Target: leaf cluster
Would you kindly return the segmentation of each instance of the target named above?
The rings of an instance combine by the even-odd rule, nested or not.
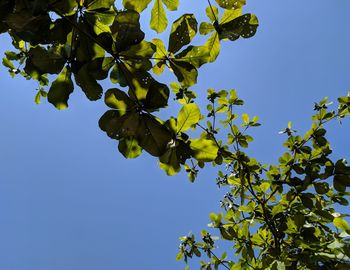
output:
[[[314,105],[315,113],[312,126],[303,136],[297,135],[290,122],[281,133],[288,136],[284,144],[287,150],[275,165],[263,165],[245,152],[254,138],[247,132],[260,125],[257,117],[236,113],[243,102],[234,91],[208,89],[208,104],[206,109],[200,109],[196,102],[196,92],[190,88],[196,84],[199,70],[204,65],[215,61],[219,55],[221,42],[253,37],[259,25],[257,17],[253,14],[242,12],[246,0],[216,0],[217,7],[209,1],[206,11],[208,22],[198,22],[194,14],[184,14],[172,23],[166,41],[159,38],[147,41],[140,24],[140,13],[151,9],[150,28],[161,34],[168,26],[167,12],[178,9],[179,0],[124,0],[119,2],[112,0],[3,0],[0,4],[0,34],[6,33],[11,37],[13,48],[6,52],[2,62],[12,77],[20,76],[38,81],[35,102],[39,104],[44,97],[58,109],[67,109],[70,96],[78,86],[90,101],[95,101],[103,98],[108,109],[99,120],[99,126],[110,138],[118,141],[118,149],[125,158],[136,158],[144,151],[157,158],[162,169],[169,175],[175,175],[183,167],[192,183],[198,176],[199,171],[209,164],[218,168],[217,185],[229,189],[221,202],[222,212],[210,214],[211,227],[218,232],[220,239],[231,242],[238,259],[232,259],[225,253],[220,256],[214,255],[216,238],[206,231],[201,231],[201,240],[197,241],[194,234],[182,237],[177,259],[188,262],[189,258],[205,256],[210,260],[201,262],[200,269],[345,269],[349,267],[350,248],[349,243],[350,227],[346,220],[347,215],[339,213],[335,205],[348,205],[348,188],[350,184],[350,169],[345,160],[331,160],[332,149],[326,137],[325,123],[336,119],[340,120],[350,114],[350,96],[340,97],[337,111],[328,110],[330,104],[326,98]],[[156,112],[167,107],[171,93],[182,106],[176,116],[161,120]],[[160,82],[157,76],[167,70],[172,71],[176,82],[168,83]],[[207,37],[201,45],[195,43],[198,32]],[[113,86],[105,90],[100,83],[108,78]]]
[[[193,45],[199,26],[194,14],[184,14],[172,23],[167,42],[157,38],[147,41],[140,25],[140,13],[146,10],[151,1],[142,1],[126,0],[122,1],[124,9],[118,9],[119,4],[112,0],[59,0],[41,1],[35,0],[19,1],[2,1],[0,18],[1,22],[0,33],[8,33],[12,39],[14,50],[6,52],[2,62],[12,76],[21,75],[28,79],[38,80],[38,90],[34,101],[39,104],[44,97],[58,109],[67,109],[69,97],[78,85],[89,100],[94,101],[99,99],[104,95],[105,104],[111,108],[99,119],[99,126],[109,137],[118,141],[118,149],[127,158],[134,158],[140,155],[143,150],[160,159],[160,166],[170,175],[179,172],[189,158],[193,158],[201,162],[208,162],[213,160],[218,149],[214,142],[207,138],[190,139],[186,132],[191,128],[195,128],[202,116],[198,107],[194,102],[196,94],[188,88],[196,84],[199,68],[204,64],[214,62],[220,50],[220,40],[231,39],[233,34],[247,38],[254,34],[258,24],[255,16],[250,14],[241,15],[244,2],[234,1],[228,6],[222,1],[217,2],[222,8],[226,23],[219,27],[217,19],[212,21],[213,35],[202,46]],[[164,31],[168,24],[164,5],[170,11],[177,10],[180,1],[156,0],[153,4],[150,27],[159,33]],[[160,119],[153,114],[167,106],[170,94],[169,85],[176,95],[176,99],[183,105],[176,118]],[[173,71],[177,82],[169,84],[160,82],[156,77],[166,69]],[[104,91],[100,81],[108,78],[116,86]],[[253,26],[255,30],[248,37],[244,33]],[[211,6],[216,14],[219,9]]]
[[[229,96],[227,91],[216,91],[208,89],[208,121],[202,136],[208,136],[218,145],[217,157],[212,161],[215,166],[224,165],[218,170],[217,186],[228,190],[221,202],[222,213],[210,213],[210,227],[215,230],[221,240],[231,242],[238,259],[228,258],[226,252],[220,256],[215,255],[215,238],[206,231],[202,231],[201,240],[197,241],[193,234],[182,237],[177,259],[183,259],[187,262],[188,258],[206,256],[210,261],[202,261],[199,269],[344,269],[348,269],[350,264],[350,227],[347,221],[348,214],[339,212],[339,206],[349,206],[350,168],[345,159],[333,160],[331,146],[326,136],[326,124],[331,121],[340,120],[349,115],[349,96],[339,97],[337,110],[330,110],[327,97],[314,105],[315,113],[312,117],[313,122],[309,130],[302,136],[293,130],[291,121],[281,133],[287,136],[284,146],[287,150],[279,159],[277,164],[262,164],[247,154],[244,150],[253,139],[247,132],[250,128],[259,126],[257,117],[250,118],[247,114],[241,114],[241,125],[236,122],[240,119],[232,107],[243,104],[232,90]],[[214,125],[219,113],[226,116]],[[227,140],[218,140],[225,137],[222,133],[226,133]]]

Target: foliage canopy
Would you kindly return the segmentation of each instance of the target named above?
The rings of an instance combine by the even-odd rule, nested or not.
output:
[[[229,189],[221,203],[223,213],[210,213],[211,227],[216,229],[221,239],[232,243],[238,258],[227,258],[230,254],[214,255],[215,239],[209,232],[202,230],[200,242],[192,235],[182,237],[177,260],[206,256],[209,260],[200,262],[200,269],[330,269],[348,269],[350,253],[350,227],[342,214],[335,209],[335,204],[348,205],[346,188],[350,186],[350,168],[344,159],[332,161],[330,144],[326,138],[326,123],[336,119],[340,120],[350,114],[350,95],[339,97],[336,110],[330,110],[327,98],[315,104],[312,127],[303,135],[296,134],[290,122],[284,132],[287,138],[284,144],[287,150],[275,165],[262,164],[245,152],[253,138],[248,134],[250,129],[259,126],[258,118],[243,114],[239,117],[235,108],[244,104],[235,91],[208,89],[208,104],[205,111],[196,104],[196,93],[189,88],[196,84],[198,73],[202,65],[214,62],[220,53],[220,42],[253,37],[259,25],[257,17],[250,13],[242,13],[246,0],[216,0],[216,6],[210,2],[206,12],[209,21],[199,23],[193,14],[184,14],[172,23],[167,43],[157,38],[147,42],[140,24],[140,14],[151,4],[150,28],[161,34],[168,26],[167,11],[177,10],[179,0],[122,0],[123,8],[117,8],[114,0],[15,0],[3,0],[0,4],[0,33],[8,33],[12,39],[13,49],[6,52],[3,61],[11,76],[21,75],[28,79],[38,80],[39,86],[35,99],[38,104],[43,96],[58,109],[67,109],[69,97],[77,84],[89,100],[97,100],[104,96],[104,102],[110,108],[100,117],[99,126],[108,136],[118,142],[118,149],[125,158],[136,158],[144,151],[159,159],[160,167],[169,175],[174,175],[184,168],[193,183],[199,172],[207,163],[218,167],[217,185]],[[156,112],[167,107],[171,90],[181,106],[177,116],[162,120],[156,116]],[[172,70],[177,82],[164,83],[155,78],[166,69]],[[208,37],[202,45],[193,45],[197,33]],[[115,86],[105,91],[99,82],[108,78]],[[190,131],[195,129],[201,130],[196,137]]]

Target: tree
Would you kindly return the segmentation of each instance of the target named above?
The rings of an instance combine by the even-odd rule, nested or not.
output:
[[[216,2],[222,8],[223,14],[219,21],[218,8],[210,4],[206,11],[211,23],[201,23],[199,29],[201,34],[212,34],[202,46],[191,45],[199,24],[193,15],[185,14],[173,23],[167,50],[161,40],[144,41],[144,35],[140,28],[139,14],[150,1],[125,1],[126,10],[117,10],[110,1],[3,1],[1,8],[1,30],[10,34],[17,52],[7,52],[3,62],[13,76],[19,73],[25,77],[38,80],[41,86],[36,97],[36,102],[46,95],[45,86],[49,86],[48,101],[60,109],[68,107],[68,98],[74,87],[72,76],[90,100],[95,100],[101,97],[103,91],[98,82],[110,76],[112,81],[129,90],[111,89],[105,91],[105,102],[111,109],[101,117],[100,126],[112,139],[118,140],[119,151],[127,158],[138,157],[143,150],[160,159],[160,166],[171,176],[184,167],[188,173],[190,180],[194,181],[200,168],[211,162],[216,165],[228,165],[228,171],[220,169],[218,181],[219,185],[230,186],[231,190],[223,202],[225,215],[211,213],[212,227],[219,229],[222,238],[233,242],[241,256],[241,261],[236,264],[223,256],[217,257],[213,252],[213,238],[206,232],[202,232],[203,242],[196,242],[192,236],[185,237],[177,259],[200,255],[200,249],[213,259],[210,263],[201,265],[204,270],[213,267],[265,269],[269,267],[276,268],[311,268],[335,266],[340,268],[348,261],[347,224],[331,207],[334,202],[346,204],[345,198],[349,172],[348,166],[341,160],[334,162],[329,158],[330,148],[325,138],[324,123],[333,119],[342,118],[349,114],[349,97],[341,97],[337,112],[329,112],[326,99],[315,105],[314,125],[304,137],[295,136],[290,124],[285,131],[288,137],[286,144],[290,153],[283,156],[277,166],[264,166],[242,152],[253,138],[245,133],[250,128],[258,125],[257,118],[242,114],[242,128],[237,123],[238,116],[232,111],[235,107],[243,104],[234,91],[216,91],[209,88],[208,95],[209,103],[207,117],[202,116],[201,111],[195,102],[195,93],[189,89],[196,81],[199,68],[205,63],[212,62],[218,57],[220,40],[233,40],[254,35],[258,25],[256,17],[250,14],[241,15],[244,1],[221,1]],[[159,82],[150,73],[158,74],[167,67],[171,68],[179,82],[170,85],[182,107],[177,117],[164,120],[157,118],[153,113],[167,105],[170,91],[167,85]],[[153,7],[151,27],[160,32],[166,27],[165,13],[160,4]],[[202,129],[202,134],[196,138],[189,138],[190,127]],[[332,223],[346,233],[340,234],[332,230]],[[173,2],[163,1],[170,10],[176,8]],[[15,66],[12,61],[26,64],[23,70]],[[50,85],[47,74],[58,74]],[[226,131],[228,140],[217,133]],[[315,237],[321,237],[322,242],[318,243]],[[330,188],[331,179],[335,190]],[[50,18],[51,13],[55,13],[54,19]],[[261,255],[256,260],[259,250]]]

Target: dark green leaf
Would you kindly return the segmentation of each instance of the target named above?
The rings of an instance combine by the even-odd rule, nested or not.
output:
[[[140,146],[149,153],[154,156],[158,157],[163,155],[166,151],[169,143],[171,142],[172,138],[171,134],[167,128],[153,117],[147,114],[142,114],[140,117],[140,122],[138,123],[137,138]]]
[[[76,83],[80,86],[89,100],[97,100],[101,98],[103,91],[102,87],[101,86],[91,74],[90,75],[89,68],[89,64],[85,64],[79,71],[79,72],[75,74],[75,79]]]
[[[131,9],[136,11],[140,13],[141,12],[145,9],[146,9],[148,5],[152,0],[123,0],[123,4],[126,9]]]
[[[139,44],[144,38],[145,34],[141,31],[139,22],[140,16],[138,12],[131,10],[125,10],[117,13],[117,14],[111,27],[112,36],[115,42],[114,45],[115,46],[114,51],[117,52],[125,51],[133,45]]]
[[[184,46],[190,43],[196,34],[197,32],[197,22],[193,14],[185,14],[178,19],[173,23],[169,39],[169,44],[168,51],[172,53],[176,53],[178,51]]]
[[[314,183],[314,185],[315,189],[318,194],[324,194],[328,192],[329,191],[329,187],[328,183],[324,182],[316,182],[318,183]]]
[[[247,38],[249,38],[255,35],[258,25],[259,25],[258,20],[256,16],[252,14],[245,14],[233,20],[223,24],[218,24],[214,25],[219,35],[220,40],[223,39],[228,39],[232,41],[236,40],[240,37]]]
[[[146,110],[151,111],[158,110],[159,108],[163,108],[167,106],[168,104],[169,92],[169,88],[164,84],[160,83],[156,81],[152,81],[150,85],[148,90],[144,104]]]
[[[227,9],[237,9],[245,5],[246,4],[246,0],[216,0],[216,1],[220,7]]]
[[[52,50],[47,50],[42,47],[38,46],[34,48],[32,48],[29,52],[29,58],[32,64],[43,74],[47,73],[54,74],[59,74],[62,69],[65,63],[65,61],[63,57],[59,54]]]

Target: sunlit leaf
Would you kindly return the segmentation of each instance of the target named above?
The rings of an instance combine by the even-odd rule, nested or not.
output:
[[[341,218],[337,217],[338,218],[334,218],[333,223],[337,228],[347,232],[350,232],[350,227],[347,221]]]
[[[176,133],[184,132],[194,125],[197,124],[200,119],[201,114],[197,104],[193,103],[191,103],[183,106],[180,111],[177,118],[177,128]]]
[[[207,46],[190,46],[178,54],[176,55],[176,59],[188,62],[189,63],[195,67],[198,68],[209,61],[210,55],[210,51],[209,51]]]
[[[123,138],[119,141],[118,148],[119,152],[123,154],[124,157],[128,159],[132,159],[138,157],[142,152],[142,148],[139,146],[137,141],[135,137],[125,137],[127,138]]]
[[[177,10],[179,6],[179,0],[162,0],[162,1],[166,6],[168,10],[173,11]]]
[[[114,89],[109,89],[105,94],[105,102],[108,107],[119,110],[121,114],[124,114],[124,112],[131,110],[135,107],[135,104],[129,97],[126,93],[116,88],[112,88]]]
[[[168,20],[167,19],[165,10],[163,5],[162,0],[155,0],[155,2],[151,12],[151,16],[150,27],[158,33],[159,33],[163,32],[166,28],[168,24]]]
[[[185,61],[181,61],[173,59],[170,62],[170,66],[177,78],[180,83],[183,87],[189,87],[195,84],[197,81],[198,72],[196,68],[191,64]]]
[[[65,67],[54,82],[52,84],[48,93],[48,101],[54,105],[57,109],[66,109],[68,106],[68,102],[69,96],[73,91],[74,88],[73,83],[71,79],[71,74],[70,70],[66,67]]]
[[[193,151],[193,155],[197,160],[207,162],[215,160],[218,151],[218,147],[214,141],[206,139],[200,138],[199,139],[195,139],[191,140],[191,142],[190,146]]]

